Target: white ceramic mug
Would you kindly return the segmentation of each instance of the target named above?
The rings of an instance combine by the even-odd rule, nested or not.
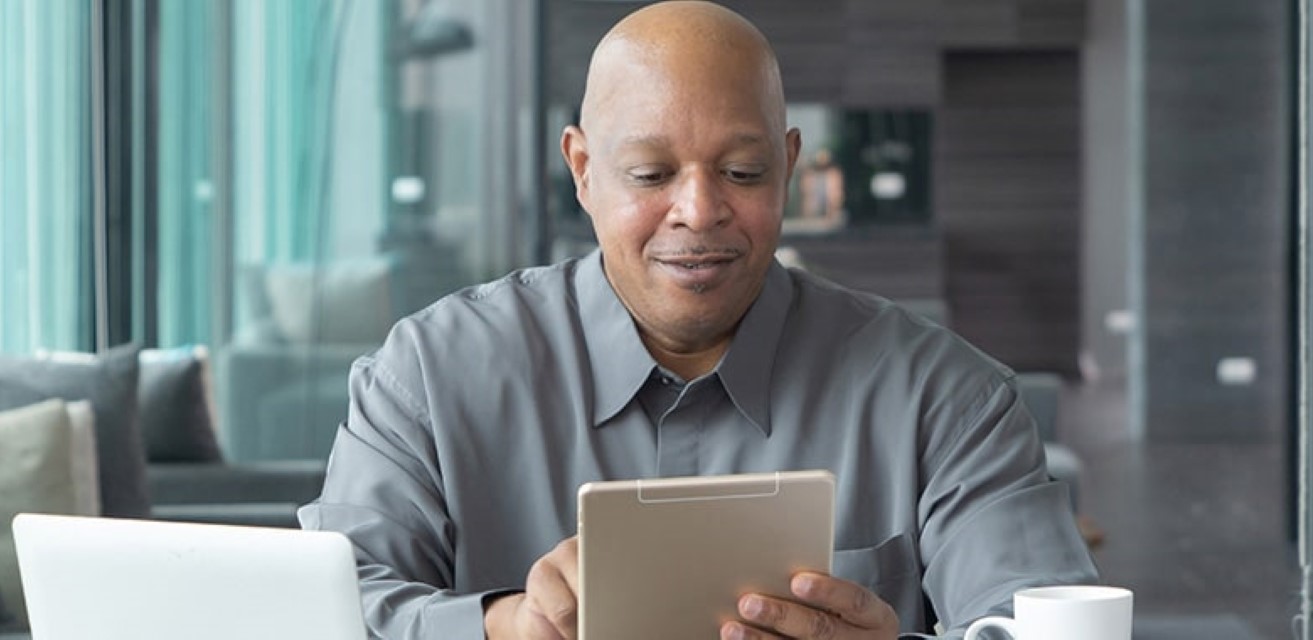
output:
[[[975,640],[982,629],[993,627],[1004,629],[1015,640],[1131,640],[1133,599],[1132,592],[1123,588],[1100,586],[1054,586],[1027,589],[1016,592],[1013,597],[1014,618],[993,616],[980,619],[971,624],[963,640]]]

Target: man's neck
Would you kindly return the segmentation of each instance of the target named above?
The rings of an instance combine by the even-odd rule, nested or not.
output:
[[[667,349],[657,341],[642,333],[642,341],[651,355],[659,364],[687,381],[701,377],[715,368],[727,350],[730,342],[729,337],[708,348],[686,352]]]

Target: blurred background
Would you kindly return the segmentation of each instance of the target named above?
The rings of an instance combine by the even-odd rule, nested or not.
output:
[[[758,24],[780,56],[792,125],[802,128],[804,144],[784,221],[783,258],[845,284],[897,300],[951,328],[1024,376],[1026,397],[1041,424],[1055,474],[1076,486],[1076,507],[1106,581],[1136,590],[1137,638],[1288,638],[1299,594],[1295,537],[1296,297],[1296,188],[1309,178],[1296,170],[1297,10],[1291,0],[739,0],[723,2]],[[348,365],[380,343],[393,321],[460,287],[588,251],[594,241],[558,151],[559,132],[577,116],[589,54],[606,28],[644,2],[591,0],[0,0],[0,353],[24,359],[45,351],[97,352],[123,343],[204,355],[206,411],[221,453],[206,461],[268,470],[291,464],[321,468],[345,409]],[[211,517],[225,499],[201,489],[180,501],[178,517]]]

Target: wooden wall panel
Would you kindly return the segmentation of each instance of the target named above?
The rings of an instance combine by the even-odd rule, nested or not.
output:
[[[1000,47],[1016,44],[1017,24],[1018,13],[1016,0],[942,0],[944,4],[942,42],[946,48],[967,48]]]
[[[856,45],[899,46],[938,46],[941,41],[943,0],[847,0],[845,7],[844,29],[849,43]]]
[[[558,105],[577,105],[582,96],[588,67],[594,47],[612,26],[635,8],[636,3],[580,2],[573,0],[547,0],[545,5],[547,42],[546,50],[547,58],[545,83],[549,102]]]
[[[770,39],[780,59],[785,86],[791,100],[862,106],[938,105],[942,94],[942,53],[958,49],[1078,48],[1083,36],[1085,0],[726,0],[721,2],[752,20]],[[548,94],[555,104],[575,104],[582,93],[587,64],[592,48],[610,26],[643,2],[605,2],[574,0],[547,0],[548,40]]]
[[[809,270],[848,287],[877,294],[895,300],[944,300],[943,245],[940,237],[932,228],[896,228],[863,233],[859,232],[835,236],[807,236],[785,237],[780,243],[799,252]]]
[[[1084,37],[1086,27],[1085,0],[1018,0],[1017,35],[1018,41],[1030,45],[1062,45],[1081,41]]]
[[[834,104],[857,106],[878,105],[892,107],[923,107],[939,103],[942,92],[942,55],[936,47],[847,47],[848,51],[860,58],[861,63],[843,65],[840,93],[818,101]]]
[[[935,203],[945,243],[946,288],[956,331],[1015,369],[1076,373],[1079,336],[1079,60],[1074,52],[950,53],[945,60],[945,97],[935,117],[940,128],[935,147]]]

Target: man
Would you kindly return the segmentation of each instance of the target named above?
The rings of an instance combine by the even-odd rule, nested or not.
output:
[[[774,262],[786,190],[800,147],[800,132],[787,129],[778,65],[764,37],[743,18],[711,3],[673,2],[647,6],[624,19],[599,43],[590,67],[579,126],[564,130],[562,150],[599,240],[600,252],[549,267],[526,270],[446,298],[397,324],[384,346],[352,367],[350,414],[335,443],[323,495],[300,514],[305,527],[343,531],[355,542],[367,619],[376,635],[400,638],[574,638],[577,583],[574,492],[582,482],[605,479],[824,468],[837,475],[836,575],[795,575],[788,600],[749,593],[737,604],[742,619],[725,623],[722,638],[894,638],[928,629],[935,619],[958,633],[974,618],[1007,608],[1012,591],[1024,586],[1096,579],[1061,488],[1048,482],[1033,421],[1018,401],[1011,373],[944,330],[911,316],[885,300],[845,290]]]

